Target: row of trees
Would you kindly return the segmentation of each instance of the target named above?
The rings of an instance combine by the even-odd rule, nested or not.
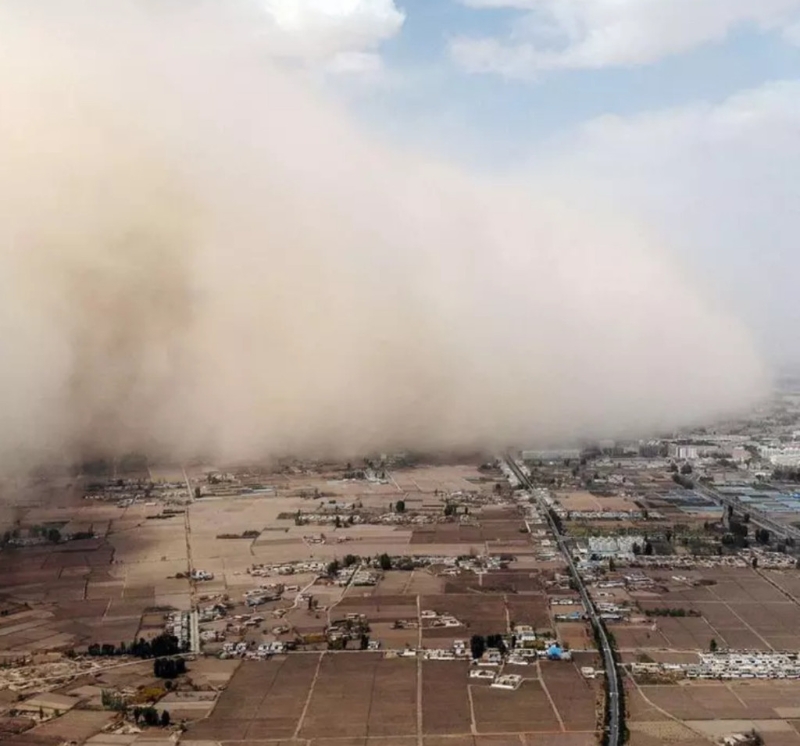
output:
[[[671,617],[701,617],[702,615],[699,611],[692,609],[688,610],[681,608],[656,608],[654,609],[645,610],[645,614],[648,616]]]
[[[326,572],[329,577],[335,576],[342,567],[347,568],[360,562],[361,558],[357,555],[347,554],[341,562],[336,558],[327,565]],[[386,571],[391,570],[393,566],[392,559],[386,552],[378,556],[378,563],[381,570]]]
[[[478,635],[473,635],[470,640],[471,655],[474,660],[481,658],[488,648],[497,648],[504,656],[507,652],[507,646],[501,634],[494,634],[486,636]]]
[[[122,641],[118,646],[106,643],[102,644],[94,643],[88,646],[87,653],[91,656],[112,656],[129,655],[141,658],[149,658],[176,655],[182,652],[178,638],[170,634],[164,633],[149,641],[142,638],[128,645]]]

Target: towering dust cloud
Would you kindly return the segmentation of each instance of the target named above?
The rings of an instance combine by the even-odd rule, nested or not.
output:
[[[0,7],[0,348],[2,352],[0,457],[4,460],[132,449],[183,457],[200,451],[224,458],[315,452],[355,453],[371,448],[453,448],[553,441],[580,435],[634,433],[698,420],[749,404],[762,391],[762,369],[746,335],[734,319],[709,306],[667,257],[618,217],[579,212],[499,179],[480,177],[391,148],[368,135],[303,77],[273,66],[255,6],[237,2],[36,2],[5,0]]]

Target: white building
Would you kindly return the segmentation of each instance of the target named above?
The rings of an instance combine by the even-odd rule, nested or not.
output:
[[[671,444],[668,452],[670,457],[679,460],[696,460],[698,457],[698,449],[696,446]]]
[[[643,550],[645,541],[643,536],[607,536],[605,537],[589,537],[588,542],[588,548],[589,554],[594,554],[604,557],[623,555],[633,555],[633,547],[635,543]]]
[[[795,467],[800,465],[800,447],[794,446],[789,447],[764,447],[760,449],[760,455],[764,458],[769,460],[772,465],[781,466]]]

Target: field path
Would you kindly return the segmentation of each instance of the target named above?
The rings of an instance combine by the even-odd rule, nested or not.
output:
[[[467,684],[467,690],[470,708],[471,731],[473,736],[479,735],[478,734],[475,716],[474,705],[472,693],[472,684]]]
[[[547,686],[541,670],[540,662],[537,660],[536,664],[538,679],[545,694],[558,721],[562,731],[566,732],[566,728],[560,713],[554,702]]]
[[[418,654],[417,659],[417,696],[416,700],[417,714],[417,740],[418,746],[423,746],[423,678],[422,659]],[[420,595],[416,596],[418,620],[418,648],[422,647],[422,631],[421,606]]]
[[[326,653],[322,652],[319,656],[318,662],[315,671],[302,712],[300,716],[293,736],[293,740],[297,740],[307,713],[320,672],[322,661]]]
[[[676,717],[666,710],[656,704],[646,696],[645,692],[633,678],[629,676],[626,680],[630,681],[637,690],[643,699],[648,705],[664,715],[671,720],[682,725],[683,726],[696,733],[705,740],[713,740],[708,737],[708,735],[694,728],[679,718]]]

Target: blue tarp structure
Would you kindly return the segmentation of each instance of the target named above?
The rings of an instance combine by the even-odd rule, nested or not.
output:
[[[556,644],[552,644],[547,650],[547,658],[555,660],[560,660],[562,656],[562,648]]]

